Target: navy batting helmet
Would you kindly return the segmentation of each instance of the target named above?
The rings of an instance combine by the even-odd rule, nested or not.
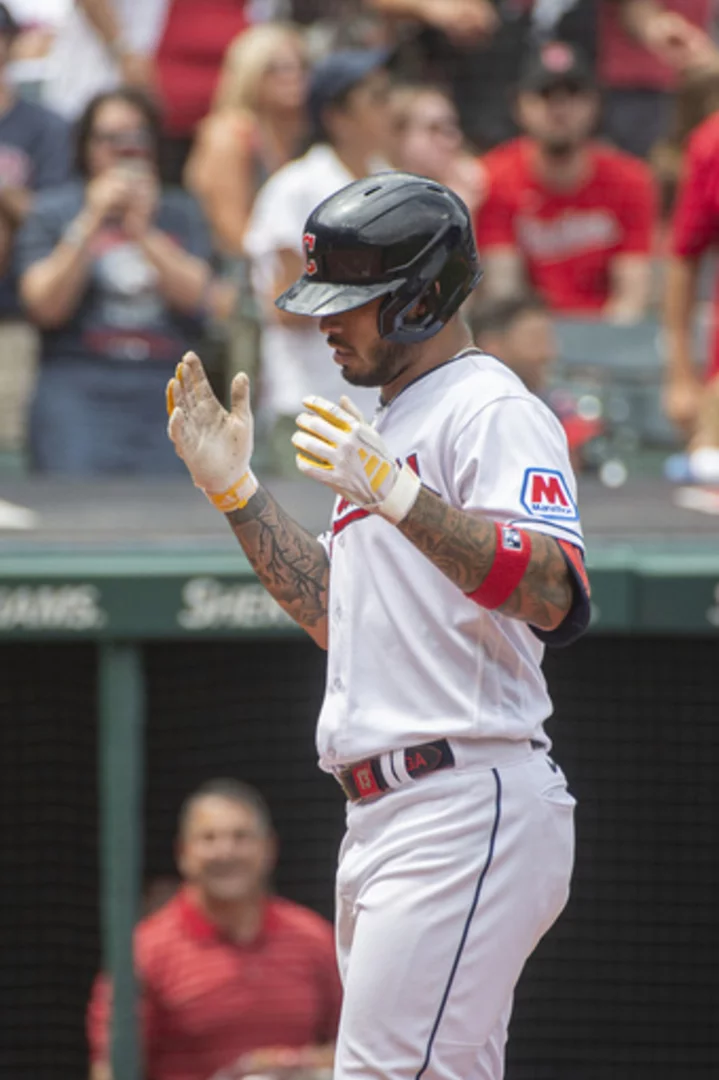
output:
[[[408,344],[424,341],[440,331],[482,277],[469,212],[462,200],[446,187],[428,179],[401,172],[385,172],[352,183],[321,203],[307,219],[303,239],[306,261],[304,275],[276,300],[278,308],[293,314],[321,317],[354,309],[383,296],[379,314],[379,333],[383,339]]]

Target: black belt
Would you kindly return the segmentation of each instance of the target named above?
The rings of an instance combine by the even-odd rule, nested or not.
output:
[[[356,802],[385,793],[393,787],[386,779],[383,770],[380,756],[375,756],[338,769],[335,775],[350,802]],[[448,740],[442,739],[406,748],[401,751],[407,774],[411,780],[416,780],[430,773],[454,766],[455,760]],[[394,777],[401,783],[399,776]]]

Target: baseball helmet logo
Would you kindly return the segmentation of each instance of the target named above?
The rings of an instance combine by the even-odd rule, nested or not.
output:
[[[317,262],[312,256],[315,250],[316,242],[316,235],[310,232],[305,232],[302,239],[303,246],[306,258],[305,273],[310,276],[314,276],[318,270]]]

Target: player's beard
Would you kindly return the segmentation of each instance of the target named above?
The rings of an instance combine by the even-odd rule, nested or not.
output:
[[[380,387],[387,386],[399,376],[412,362],[416,346],[384,341],[379,341],[369,352],[370,365],[363,371],[350,371],[343,367],[342,372],[343,378],[352,385],[360,387]]]

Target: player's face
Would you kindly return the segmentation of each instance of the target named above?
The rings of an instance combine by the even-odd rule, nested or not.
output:
[[[182,835],[179,839],[178,865],[183,878],[189,883],[196,886],[211,902],[235,902],[256,896],[264,890],[274,863],[275,851],[273,838],[264,830],[255,812],[251,807],[217,796],[208,796],[197,801],[191,810]]]
[[[383,299],[378,299],[357,309],[320,319],[320,329],[327,337],[328,344],[334,349],[333,359],[340,367],[344,379],[353,386],[376,387],[387,386],[411,366],[416,357],[417,347],[388,342],[380,338],[378,330],[378,312]]]
[[[544,93],[522,93],[518,101],[518,117],[521,127],[549,152],[559,155],[568,152],[585,142],[591,134],[597,118],[597,98],[593,92],[579,87],[569,85],[556,87]]]

